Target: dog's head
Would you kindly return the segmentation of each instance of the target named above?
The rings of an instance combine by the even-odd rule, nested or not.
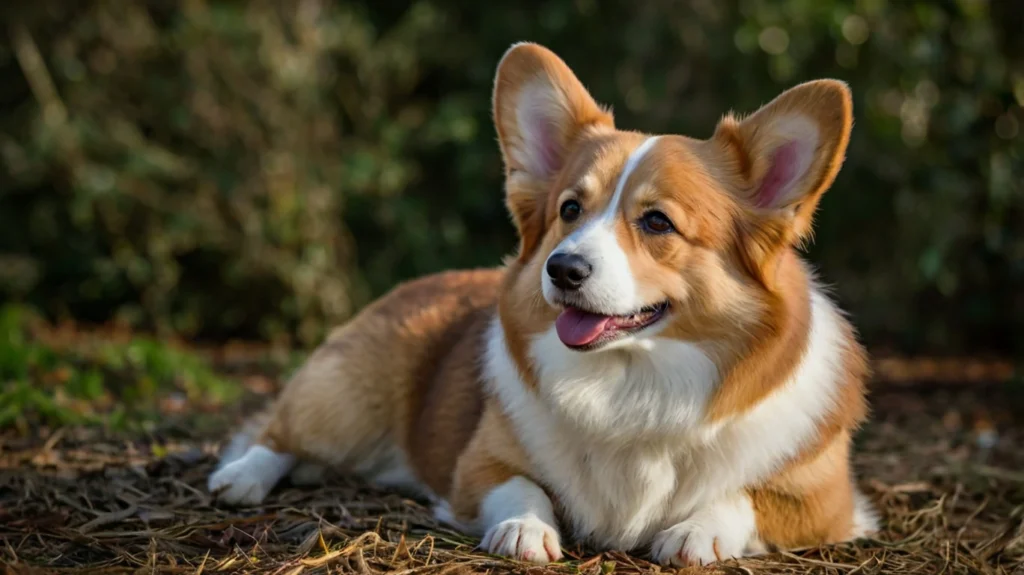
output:
[[[673,135],[655,136],[616,129],[611,113],[598,105],[564,62],[548,49],[526,42],[510,49],[499,64],[494,91],[494,118],[506,167],[506,202],[520,236],[519,254],[511,266],[506,303],[520,329],[537,334],[554,325],[563,344],[581,352],[634,345],[655,336],[694,340],[713,339],[715,329],[734,330],[757,317],[777,291],[786,287],[775,270],[794,244],[809,236],[813,212],[841,165],[853,120],[850,90],[840,81],[822,80],[795,86],[745,119],[726,115],[708,140]]]

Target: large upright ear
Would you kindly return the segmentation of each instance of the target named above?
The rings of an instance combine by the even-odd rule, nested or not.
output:
[[[572,143],[587,129],[614,126],[611,114],[599,106],[565,63],[551,51],[537,44],[519,43],[508,50],[499,64],[495,81],[493,104],[494,119],[506,168],[506,203],[512,215],[523,242],[521,254],[529,253],[542,232],[544,203],[552,181],[562,169]]]
[[[781,248],[804,239],[810,234],[813,215],[821,197],[833,182],[845,156],[853,121],[851,93],[846,84],[836,80],[818,80],[794,86],[743,120],[730,115],[721,120],[712,139],[726,152],[727,174],[735,191],[749,209],[752,217],[746,225],[752,256],[761,263]]]

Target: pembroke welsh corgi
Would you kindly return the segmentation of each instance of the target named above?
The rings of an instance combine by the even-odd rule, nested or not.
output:
[[[874,508],[856,487],[850,465],[851,435],[866,414],[867,359],[851,325],[818,285],[795,249],[810,233],[813,212],[842,164],[852,125],[852,97],[844,82],[817,80],[791,88],[748,117],[723,116],[709,140],[619,130],[558,55],[534,43],[515,44],[499,61],[492,110],[506,169],[505,201],[518,233],[518,252],[499,269],[442,273],[400,285],[332,333],[288,383],[270,410],[253,420],[226,447],[208,485],[224,504],[258,505],[286,474],[298,485],[319,481],[325,469],[352,473],[380,486],[414,491],[434,503],[438,519],[480,538],[484,551],[529,562],[556,562],[569,539],[606,550],[645,551],[662,564],[686,565],[854,539],[877,528]]]

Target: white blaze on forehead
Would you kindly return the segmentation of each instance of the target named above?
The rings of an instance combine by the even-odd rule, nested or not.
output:
[[[620,203],[622,195],[630,177],[642,160],[659,139],[659,137],[655,136],[648,138],[630,154],[620,176],[612,198],[602,217],[604,220],[613,219]]]
[[[611,315],[623,315],[632,313],[653,302],[645,302],[640,300],[627,253],[619,243],[614,228],[615,218],[621,203],[621,198],[632,174],[657,141],[659,137],[649,137],[630,153],[621,172],[613,195],[604,212],[579,228],[562,241],[551,254],[575,254],[583,256],[592,266],[592,273],[577,294],[582,304],[594,311]],[[545,299],[553,305],[558,305],[560,292],[553,284],[546,273],[542,281],[542,289]]]

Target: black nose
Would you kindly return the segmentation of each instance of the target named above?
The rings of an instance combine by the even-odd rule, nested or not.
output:
[[[590,276],[592,269],[591,265],[582,256],[573,254],[554,254],[547,261],[546,270],[555,286],[564,290],[578,290],[586,278]]]

